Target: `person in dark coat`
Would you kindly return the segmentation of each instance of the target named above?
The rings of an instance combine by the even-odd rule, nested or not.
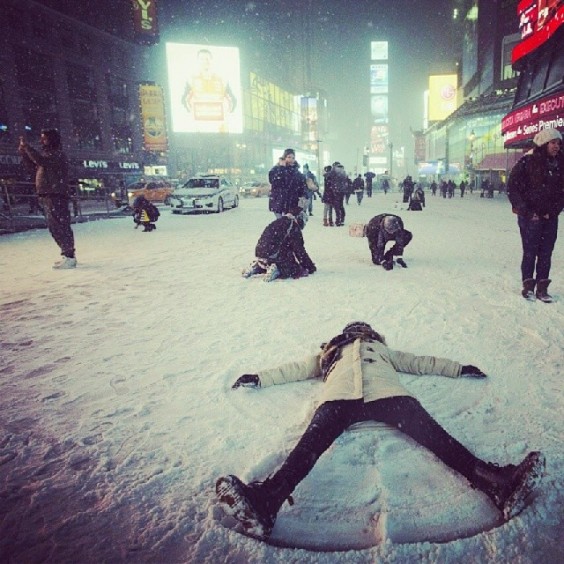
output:
[[[298,163],[296,162],[294,149],[285,149],[283,156],[284,164],[274,166],[269,173],[269,179],[271,186],[271,192],[269,198],[269,208],[275,215],[277,219],[299,206],[300,200],[305,197],[307,188],[305,176],[300,173]]]
[[[339,162],[335,161],[326,176],[327,182],[329,183],[334,194],[335,224],[337,226],[343,226],[344,224],[346,214],[344,204],[344,199],[348,189],[349,183],[349,179],[343,165]]]
[[[407,175],[402,184],[403,192],[403,203],[408,203],[411,196],[414,190],[415,185],[410,175]]]
[[[522,295],[528,299],[538,298],[544,302],[550,302],[553,298],[546,292],[551,281],[549,278],[552,254],[557,239],[558,229],[558,217],[564,208],[564,155],[562,151],[562,135],[557,129],[545,129],[534,136],[535,148],[520,159],[511,170],[507,185],[508,195],[513,211],[517,215],[523,251],[521,265],[521,271],[523,284]]]
[[[302,480],[311,472],[317,461],[334,443],[339,436],[354,424],[368,427],[375,422],[383,423],[396,429],[435,455],[438,460],[466,479],[470,486],[482,492],[495,506],[505,522],[521,512],[542,479],[546,463],[544,455],[538,451],[531,452],[517,465],[500,466],[482,460],[452,436],[432,417],[413,394],[401,384],[398,372],[425,375],[435,374],[455,379],[465,377],[482,379],[488,377],[478,367],[435,356],[419,356],[389,348],[384,337],[366,322],[357,321],[346,324],[341,333],[321,345],[319,352],[274,368],[240,376],[231,387],[267,388],[271,386],[307,380],[322,381],[320,404],[299,441],[276,472],[261,482],[245,483],[235,475],[222,476],[216,482],[216,494],[225,511],[238,521],[246,534],[261,539],[269,538],[281,506],[291,495]]]
[[[373,185],[373,181],[376,176],[376,174],[375,173],[371,171],[367,171],[364,175],[364,176],[366,180],[366,194],[368,198],[372,198]]]
[[[75,255],[74,236],[71,226],[71,219],[69,206],[71,193],[68,181],[68,160],[62,149],[61,139],[59,131],[55,129],[44,129],[41,133],[40,141],[42,146],[41,152],[36,150],[26,143],[23,137],[20,137],[19,151],[22,156],[24,163],[35,170],[35,183],[36,191],[45,214],[48,229],[61,251],[62,259],[54,264],[53,269],[68,269],[75,268],[77,264]]]
[[[381,214],[372,218],[366,226],[366,235],[367,236],[373,264],[380,265],[386,270],[392,270],[394,263],[394,256],[397,256],[396,262],[404,268],[408,268],[403,258],[404,249],[412,239],[412,233],[404,228],[403,220],[398,216],[391,214]],[[394,245],[386,252],[386,243],[393,241]]]
[[[316,267],[305,249],[302,232],[308,217],[306,212],[297,206],[288,214],[282,216],[269,224],[264,230],[260,237],[255,250],[256,260],[246,269],[242,271],[242,276],[246,278],[260,274],[264,274],[264,281],[269,282],[277,278],[300,278],[316,272]]]
[[[425,206],[425,195],[423,190],[420,184],[417,184],[416,188],[410,198],[409,207],[408,205],[408,210],[413,211],[421,211]]]
[[[353,182],[353,189],[355,193],[357,200],[358,205],[360,205],[362,201],[364,194],[364,181],[361,175],[359,173]]]
[[[133,203],[133,216],[136,230],[141,225],[144,227],[143,232],[150,232],[156,229],[155,222],[159,219],[160,213],[157,207],[142,195],[136,197]]]
[[[324,168],[324,190],[322,198],[322,201],[324,205],[323,224],[325,226],[333,226],[333,211],[337,197],[335,184],[328,176],[332,169],[333,168],[329,165]]]

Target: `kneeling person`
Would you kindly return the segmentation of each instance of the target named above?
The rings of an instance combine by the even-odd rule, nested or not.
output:
[[[264,274],[264,281],[269,282],[277,278],[298,278],[312,274],[316,271],[316,267],[305,249],[303,237],[301,232],[307,221],[307,214],[300,208],[296,208],[290,213],[286,214],[272,222],[265,228],[256,246],[255,252],[256,260],[241,274],[246,278],[259,274]]]

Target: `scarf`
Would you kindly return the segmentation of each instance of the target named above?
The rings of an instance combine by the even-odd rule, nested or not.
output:
[[[341,358],[342,350],[344,347],[359,339],[363,341],[377,341],[385,345],[385,338],[374,330],[362,329],[357,329],[352,331],[344,332],[334,337],[327,343],[321,343],[322,352],[320,362],[324,382],[334,367],[337,361]]]

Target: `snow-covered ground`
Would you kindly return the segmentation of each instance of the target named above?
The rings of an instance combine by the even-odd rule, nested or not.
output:
[[[564,562],[563,422],[564,241],[557,242],[552,269],[554,304],[530,303],[520,297],[520,242],[515,218],[505,198],[482,199],[476,194],[450,200],[429,196],[424,212],[406,212],[397,191],[347,206],[347,224],[366,221],[385,210],[401,214],[415,238],[404,254],[410,268],[387,271],[372,265],[366,239],[349,237],[347,228],[323,228],[319,201],[304,232],[306,246],[319,270],[309,278],[270,283],[240,278],[240,270],[251,261],[258,236],[271,219],[266,199],[242,200],[239,208],[220,215],[175,217],[165,209],[153,234],[134,230],[130,217],[74,226],[79,266],[75,271],[52,271],[58,252],[46,229],[0,237],[0,561],[5,562],[371,562]],[[548,470],[538,495],[523,513],[502,525],[490,503],[462,479],[396,431],[380,428],[344,433],[294,493],[295,506],[283,505],[270,545],[238,534],[216,503],[213,486],[218,477],[233,472],[245,480],[265,478],[291,449],[312,412],[322,384],[310,381],[260,390],[229,389],[238,375],[270,367],[313,352],[351,320],[366,320],[385,335],[391,348],[443,356],[478,365],[490,376],[485,380],[401,376],[404,383],[442,425],[480,457],[503,464],[516,463],[530,450],[544,451]]]

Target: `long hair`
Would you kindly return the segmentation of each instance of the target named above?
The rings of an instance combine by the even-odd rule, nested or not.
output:
[[[50,148],[55,149],[61,149],[61,137],[60,132],[56,129],[43,129],[40,134],[44,135],[47,139]]]

